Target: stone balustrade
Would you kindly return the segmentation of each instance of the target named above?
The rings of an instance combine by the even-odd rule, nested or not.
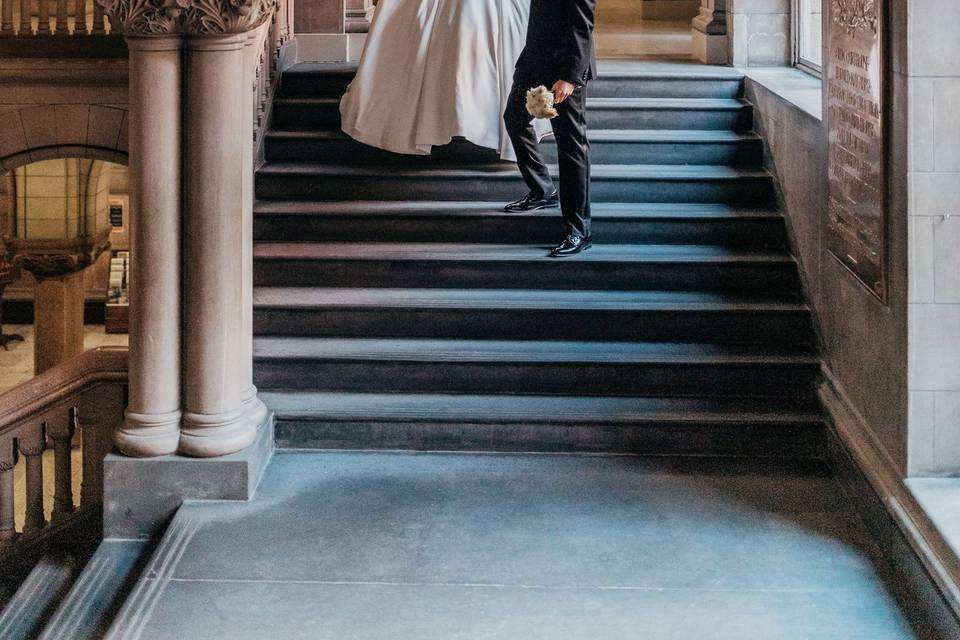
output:
[[[103,493],[103,459],[112,447],[113,431],[123,418],[127,381],[127,350],[104,348],[87,352],[0,396],[0,559],[65,529],[91,511],[100,512]],[[52,510],[49,521],[44,507],[45,475],[44,452],[52,449],[54,492]],[[79,505],[74,503],[73,447],[78,441],[83,455]],[[14,481],[17,465],[21,460],[24,467],[24,481],[19,489]]]
[[[105,16],[103,7],[94,0],[56,0],[54,7],[50,2],[34,0],[0,0],[0,37],[17,37],[21,38],[39,36],[101,36],[111,33],[111,26]]]

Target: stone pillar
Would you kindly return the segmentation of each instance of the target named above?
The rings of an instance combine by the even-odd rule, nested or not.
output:
[[[244,48],[248,37],[242,33],[187,38],[185,125],[184,246],[185,258],[184,299],[185,379],[184,412],[179,451],[189,456],[214,457],[239,451],[253,442],[257,430],[244,409],[241,394],[243,301],[243,200],[245,147],[250,145],[241,123],[250,116],[244,81]]]
[[[728,49],[727,24],[725,6],[725,0],[701,0],[700,13],[692,20],[692,54],[695,59],[707,64],[728,64]]]
[[[84,306],[85,292],[83,272],[79,271],[54,278],[41,278],[35,287],[34,306],[35,350],[35,376],[83,352],[84,348]]]
[[[257,395],[257,389],[253,382],[253,236],[254,166],[253,157],[254,127],[253,116],[246,112],[243,116],[243,184],[241,189],[242,201],[242,271],[243,279],[241,308],[242,306],[240,391],[244,408],[251,423],[258,427],[268,418],[268,409]],[[259,29],[247,32],[244,53],[245,58],[243,84],[245,103],[250,105],[255,97],[255,68],[259,52],[256,46],[259,39]]]
[[[375,9],[373,0],[345,0],[345,8],[344,27],[346,33],[368,33],[370,24]]]
[[[180,229],[181,167],[181,39],[175,36],[127,38],[130,60],[130,173],[132,206],[138,213],[137,224],[132,226],[131,249],[129,400],[124,422],[114,437],[117,447],[127,456],[148,457],[175,453],[179,442],[181,369],[180,301],[181,295],[181,233]]]

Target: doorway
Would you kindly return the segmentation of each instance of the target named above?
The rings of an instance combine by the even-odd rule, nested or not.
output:
[[[599,0],[597,7],[596,26],[597,56],[606,59],[642,59],[647,58],[690,59],[692,43],[691,21],[699,12],[700,0]]]

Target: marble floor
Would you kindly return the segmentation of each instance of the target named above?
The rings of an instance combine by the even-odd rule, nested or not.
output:
[[[611,456],[279,452],[274,456],[256,498],[248,503],[188,503],[180,510],[110,636],[145,640],[231,638],[443,640],[456,639],[592,640],[636,638],[646,640],[902,640],[933,638],[899,606],[879,551],[826,468],[816,463],[697,458],[678,459]]]
[[[635,0],[600,0],[597,5],[596,26],[596,44],[598,57],[607,58],[643,58],[647,57],[670,58],[689,58],[691,54],[692,40],[690,20],[647,20],[641,19]]]
[[[19,334],[26,338],[24,342],[9,342],[7,352],[0,348],[0,394],[5,392],[34,377],[34,330],[32,325],[18,325],[4,324],[3,333],[7,335],[14,334]],[[86,325],[85,330],[85,346],[87,350],[103,346],[127,346],[129,337],[125,334],[107,334],[102,325]]]

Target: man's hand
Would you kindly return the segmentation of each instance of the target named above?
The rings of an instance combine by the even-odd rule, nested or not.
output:
[[[552,91],[554,95],[554,103],[559,104],[563,103],[568,98],[572,95],[576,88],[574,84],[563,80],[559,80],[552,86]]]

